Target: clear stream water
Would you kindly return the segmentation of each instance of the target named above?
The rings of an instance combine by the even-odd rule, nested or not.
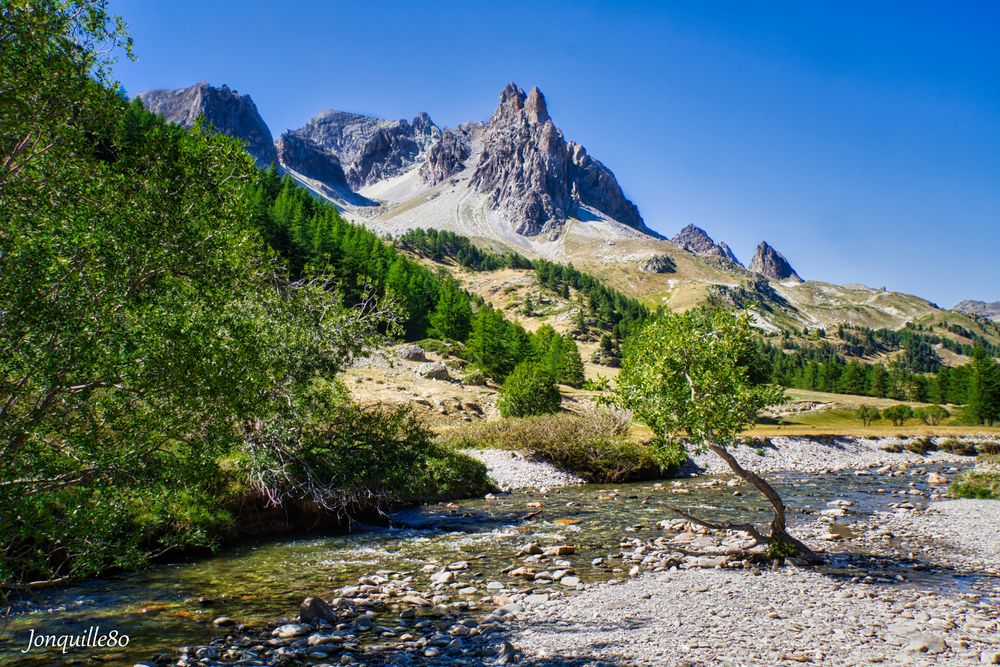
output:
[[[515,562],[514,553],[523,543],[574,544],[578,552],[568,557],[582,581],[593,582],[625,577],[606,566],[592,567],[592,559],[618,552],[622,536],[649,538],[662,534],[656,522],[673,516],[667,506],[676,505],[710,517],[767,520],[766,506],[752,488],[739,487],[743,495],[735,496],[729,486],[706,487],[707,477],[651,483],[559,487],[544,496],[536,491],[520,491],[491,500],[476,499],[409,510],[394,515],[398,527],[363,526],[353,533],[234,546],[212,557],[190,562],[155,566],[142,572],[108,576],[41,593],[15,603],[10,617],[0,624],[0,665],[127,664],[184,646],[203,644],[226,631],[213,627],[212,620],[224,615],[249,625],[260,625],[278,618],[296,616],[299,602],[308,595],[329,598],[332,591],[382,569],[412,573],[419,583],[430,576],[419,571],[424,564],[469,560],[471,577],[483,582],[477,597],[484,595],[486,581],[511,581],[498,571]],[[827,508],[830,501],[841,498],[855,502],[850,515],[839,520],[848,530],[851,522],[902,499],[892,493],[917,488],[926,491],[926,471],[900,477],[858,476],[850,472],[815,475],[789,474],[771,477],[793,512],[812,512]],[[84,633],[91,625],[129,635],[129,645],[122,650],[88,649],[22,654],[31,631],[55,635]],[[907,496],[915,504],[927,501],[925,496]]]

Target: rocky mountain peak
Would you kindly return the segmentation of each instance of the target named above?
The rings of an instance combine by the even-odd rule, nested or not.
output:
[[[728,245],[723,242],[716,243],[703,229],[693,224],[689,224],[672,237],[671,241],[686,250],[695,254],[720,257],[740,266],[742,265],[731,250]]]
[[[528,95],[524,106],[529,122],[536,124],[541,124],[550,120],[545,99],[543,94],[537,87],[533,87]]]
[[[513,82],[501,91],[499,105],[481,132],[482,150],[472,178],[473,188],[488,195],[492,208],[503,212],[510,218],[517,233],[529,236],[555,231],[581,208],[590,208],[625,224],[648,232],[636,207],[624,195],[614,176],[604,165],[590,157],[582,147],[565,139],[550,117],[544,95],[537,87],[527,94]]]
[[[191,128],[201,116],[214,130],[240,139],[246,142],[247,151],[263,166],[268,166],[278,160],[270,131],[249,95],[241,95],[224,84],[218,88],[203,81],[187,88],[177,89],[164,89],[141,91],[137,96],[142,102],[146,109],[161,116],[168,122]]]
[[[344,170],[347,183],[355,190],[375,182],[401,174],[425,159],[428,151],[441,138],[441,130],[426,113],[420,113],[412,120],[387,120],[339,110],[328,110],[308,121],[305,126],[289,133],[313,144],[338,159]],[[288,168],[298,172],[301,165],[295,161],[281,163]]]
[[[779,281],[792,280],[802,282],[802,280],[792,267],[785,257],[766,242],[762,241],[758,246],[748,269],[773,280]]]

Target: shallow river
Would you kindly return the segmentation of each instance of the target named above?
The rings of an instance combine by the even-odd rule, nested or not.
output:
[[[233,547],[213,557],[192,562],[157,566],[142,572],[106,577],[47,592],[15,604],[12,616],[0,628],[0,665],[127,664],[187,645],[203,644],[225,631],[213,627],[212,620],[224,615],[250,625],[295,615],[302,598],[312,595],[328,598],[332,589],[357,582],[358,577],[385,570],[413,573],[418,581],[430,576],[419,571],[424,564],[468,560],[473,573],[481,572],[481,582],[504,579],[498,571],[514,562],[515,549],[526,542],[575,545],[578,551],[568,558],[584,583],[625,577],[624,573],[591,566],[593,558],[616,553],[622,536],[647,538],[661,534],[655,523],[671,516],[667,506],[676,505],[708,517],[764,520],[769,516],[758,495],[749,487],[705,486],[713,480],[704,478],[618,485],[590,485],[552,489],[546,496],[534,491],[409,510],[393,516],[398,527],[363,527],[351,534],[302,538]],[[839,520],[847,530],[852,520],[902,499],[899,494],[915,487],[926,492],[926,472],[913,471],[904,477],[860,476],[848,472],[819,475],[788,475],[771,477],[794,514],[825,509],[835,498],[854,501],[851,514]],[[31,632],[60,635],[84,633],[92,626],[127,634],[130,642],[125,650],[77,649],[64,656],[58,653],[21,653]],[[914,504],[926,502],[926,496],[906,496]]]

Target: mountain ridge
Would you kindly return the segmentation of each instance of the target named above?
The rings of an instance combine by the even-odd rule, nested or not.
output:
[[[391,120],[329,108],[297,129],[284,131],[272,147],[275,163],[319,196],[334,202],[345,217],[392,238],[414,228],[434,228],[456,232],[485,247],[578,264],[626,294],[643,299],[648,305],[683,310],[720,294],[739,295],[739,300],[770,299],[773,305],[761,311],[759,324],[764,328],[787,330],[848,324],[893,328],[943,312],[923,298],[864,287],[802,280],[785,257],[764,241],[746,268],[724,241],[715,242],[700,228],[689,224],[669,241],[646,225],[636,205],[627,198],[611,169],[592,157],[580,143],[566,139],[552,120],[544,94],[536,87],[527,92],[512,82],[501,91],[498,104],[489,118],[442,129],[423,111],[410,119]],[[139,97],[172,122],[190,123],[198,105],[183,93],[207,84],[176,91],[145,91]],[[215,129],[243,138],[261,164],[271,153],[258,146],[261,129],[254,124],[221,123]],[[218,113],[224,119],[254,107],[251,100],[222,85],[219,103],[235,107]],[[165,106],[158,101],[174,92],[175,103]],[[774,284],[769,288],[758,282],[761,276]]]

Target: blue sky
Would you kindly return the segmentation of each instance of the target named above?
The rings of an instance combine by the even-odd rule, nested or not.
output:
[[[762,238],[784,253],[803,277],[841,283],[856,282],[918,294],[947,307],[966,297],[1000,301],[1000,2],[504,2],[244,2],[111,0],[112,10],[126,18],[136,42],[137,63],[120,62],[116,74],[131,94],[147,88],[187,86],[202,80],[250,93],[275,136],[329,107],[401,119],[426,110],[440,126],[489,116],[506,81],[542,88],[555,123],[612,169],[651,227],[669,236],[688,223],[698,224],[747,261]]]

